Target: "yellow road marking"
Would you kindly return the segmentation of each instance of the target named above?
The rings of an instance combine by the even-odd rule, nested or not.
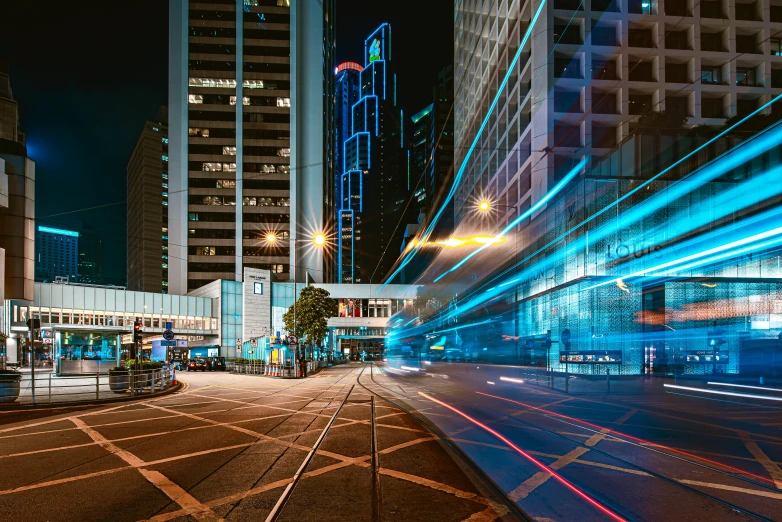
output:
[[[678,482],[685,484],[712,488],[730,491],[765,497],[780,500],[782,500],[782,494],[770,492],[771,491],[757,490],[720,484],[696,481],[693,480],[679,479]]]
[[[747,432],[739,432],[740,435],[745,446],[759,463],[767,470],[778,489],[782,489],[782,469],[773,461],[767,456]]]

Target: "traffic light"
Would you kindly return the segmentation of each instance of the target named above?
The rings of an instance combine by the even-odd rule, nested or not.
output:
[[[142,341],[143,323],[140,321],[135,321],[134,324],[133,339],[134,343],[139,343]]]

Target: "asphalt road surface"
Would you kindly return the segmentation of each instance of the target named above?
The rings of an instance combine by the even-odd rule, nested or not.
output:
[[[513,367],[459,363],[434,363],[423,370],[392,364],[375,373],[374,382],[424,414],[469,455],[525,511],[539,520],[674,520],[679,521],[782,520],[782,389],[762,390],[701,384],[689,385],[695,391],[664,387],[660,381],[628,385],[623,393],[604,394],[602,383],[596,388],[600,393],[566,394],[518,376],[524,372]],[[730,390],[760,394],[771,399],[755,399],[744,396],[729,396],[714,391]]]
[[[361,373],[371,373],[368,365],[351,364],[329,369],[308,379],[288,380],[217,373],[179,373],[187,386],[176,394],[131,403],[22,412],[0,412],[0,521],[250,520],[387,521],[487,521],[514,518],[513,513],[469,468],[454,461],[446,446],[403,411],[378,398],[358,381],[377,387]]]

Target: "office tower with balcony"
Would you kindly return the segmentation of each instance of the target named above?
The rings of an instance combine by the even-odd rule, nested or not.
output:
[[[4,299],[33,300],[35,265],[35,162],[28,157],[25,136],[20,127],[17,104],[13,97],[8,67],[0,63],[0,160],[3,164],[4,175],[0,176],[0,251],[4,252],[4,257],[0,255],[0,261],[4,261]]]
[[[168,215],[169,201],[169,143],[167,121],[167,109],[163,106],[154,120],[146,122],[127,167],[127,285],[130,290],[160,293],[168,293],[169,243]],[[89,263],[88,256],[85,252],[84,263]]]
[[[43,226],[38,226],[36,242],[37,252],[35,267],[36,280],[42,282],[52,282],[60,278],[73,282],[78,282],[79,242],[79,232]]]
[[[221,0],[213,2],[174,0],[170,3],[169,154],[169,292],[186,293],[216,279],[241,280],[244,267],[268,269],[280,280],[293,279],[291,247],[296,244],[297,281],[307,277],[320,281],[330,277],[324,258],[328,249],[313,249],[303,241],[287,241],[323,232],[333,219],[333,178],[327,158],[334,139],[328,102],[333,99],[334,3],[309,0]],[[269,246],[263,239],[271,231],[282,241]]]
[[[372,283],[382,281],[395,260],[402,238],[402,230],[396,227],[405,206],[410,188],[407,172],[407,146],[403,131],[404,113],[396,104],[396,78],[392,64],[391,26],[387,22],[374,31],[365,41],[364,56],[364,67],[360,74],[360,100],[351,108],[351,135],[344,143],[341,188],[341,202],[338,227],[338,280],[343,283]]]

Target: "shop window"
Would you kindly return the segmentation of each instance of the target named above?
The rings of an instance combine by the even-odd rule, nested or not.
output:
[[[203,104],[203,95],[197,94],[189,94],[188,97],[188,102],[191,104]]]

